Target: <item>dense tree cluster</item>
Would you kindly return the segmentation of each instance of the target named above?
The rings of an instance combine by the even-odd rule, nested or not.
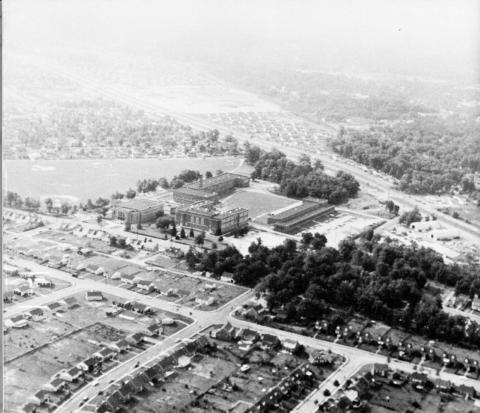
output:
[[[40,207],[40,201],[33,198],[27,197],[24,200],[17,192],[8,191],[4,199],[4,205],[9,207],[21,209],[25,209],[31,211],[38,211]]]
[[[200,171],[188,170],[188,169],[182,171],[179,175],[175,176],[170,182],[164,177],[157,179],[145,179],[137,181],[137,192],[142,193],[151,192],[156,190],[158,186],[165,189],[170,188],[178,188],[182,186],[186,183],[189,183],[198,180],[201,176]]]
[[[416,222],[420,222],[422,218],[422,217],[417,207],[415,207],[415,208],[409,211],[404,212],[400,217],[399,220],[400,223],[406,225],[408,228],[412,223]]]
[[[290,160],[282,152],[275,150],[268,152],[263,151],[258,148],[247,145],[245,151],[246,161],[255,167],[252,173],[252,179],[262,179],[280,184],[280,192],[288,197],[301,198],[309,197],[308,196],[327,199],[330,203],[337,204],[346,201],[348,198],[356,196],[359,190],[359,184],[352,175],[341,171],[334,177],[327,175],[323,170],[323,165],[318,160],[313,163],[309,157],[304,155],[300,158],[298,164]]]
[[[480,292],[480,281],[475,276],[475,268],[444,264],[441,256],[430,249],[414,246],[407,246],[388,240],[382,242],[372,233],[366,233],[360,241],[345,240],[336,249],[325,245],[326,239],[318,234],[304,234],[299,248],[294,240],[286,240],[284,244],[273,248],[268,248],[259,241],[249,246],[249,255],[243,256],[233,247],[201,254],[190,253],[187,258],[190,267],[213,272],[218,277],[225,271],[233,273],[235,282],[250,287],[256,286],[267,293],[267,300],[271,309],[284,308],[291,319],[305,318],[312,321],[321,318],[330,306],[343,308],[426,337],[480,347],[480,328],[475,323],[468,325],[463,317],[452,317],[442,311],[441,298],[424,287],[429,279],[456,288],[457,292],[472,295]]]
[[[400,189],[412,193],[445,193],[455,187],[464,192],[471,193],[475,191],[475,186],[472,174],[480,171],[480,127],[477,121],[461,119],[455,117],[446,119],[436,118],[419,118],[412,122],[403,122],[397,123],[393,126],[372,128],[367,131],[346,132],[342,130],[332,144],[333,149],[341,155],[388,174],[398,179]]]

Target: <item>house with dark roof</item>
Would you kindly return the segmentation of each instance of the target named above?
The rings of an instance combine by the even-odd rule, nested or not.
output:
[[[129,350],[130,349],[130,345],[128,341],[124,339],[122,339],[118,341],[109,345],[109,347],[118,352],[124,352]]]
[[[38,321],[44,319],[44,313],[42,309],[38,307],[37,307],[30,310],[26,313],[26,315],[35,321]]]
[[[150,337],[157,336],[163,331],[162,327],[159,324],[155,323],[153,324],[152,324],[143,329],[142,332],[143,333],[147,336],[152,336]]]
[[[44,390],[39,390],[32,396],[29,399],[32,403],[38,406],[40,406],[49,401],[50,401],[51,396],[49,391]]]
[[[137,345],[143,342],[144,340],[144,334],[137,332],[138,333],[134,333],[128,336],[127,336],[126,340],[130,343],[136,345]]]
[[[84,371],[92,371],[99,363],[99,362],[94,356],[90,357],[77,364],[77,367],[83,370]]]
[[[101,301],[104,299],[103,295],[101,291],[87,291],[85,297],[87,301]]]
[[[23,328],[28,326],[28,322],[21,313],[20,315],[13,316],[12,318],[5,320],[5,325],[6,327],[19,328]]]
[[[83,377],[84,372],[78,367],[73,367],[69,369],[61,372],[59,376],[62,379],[69,382],[73,382],[78,380],[82,377]]]
[[[113,358],[117,355],[117,352],[110,348],[106,347],[93,354],[93,356],[100,360],[102,362],[110,360]]]
[[[63,388],[66,384],[65,381],[59,378],[55,378],[42,387],[48,391],[56,393],[63,389]]]

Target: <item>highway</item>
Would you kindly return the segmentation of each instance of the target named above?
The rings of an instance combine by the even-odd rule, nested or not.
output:
[[[435,214],[439,221],[460,231],[473,243],[480,244],[480,228],[437,211],[436,207],[428,204],[424,197],[406,194],[393,188],[390,182],[379,174],[374,175],[364,171],[363,166],[358,165],[339,156],[331,157],[332,152],[326,148],[321,148],[325,153],[311,154],[313,148],[308,148],[282,145],[277,142],[260,140],[248,134],[242,132],[188,113],[175,113],[170,111],[168,107],[163,107],[150,101],[144,97],[126,89],[120,90],[107,86],[98,80],[84,74],[76,73],[65,67],[53,66],[50,61],[35,59],[34,64],[38,65],[44,69],[93,91],[101,95],[154,115],[169,116],[182,123],[189,125],[194,129],[201,131],[216,129],[221,133],[225,135],[231,134],[241,142],[247,141],[267,150],[275,147],[285,153],[289,158],[298,159],[300,155],[306,153],[310,154],[312,158],[321,160],[325,167],[327,172],[334,173],[341,170],[352,174],[360,183],[363,191],[383,200],[390,199],[396,203],[404,209],[411,209],[417,206],[423,213],[431,215]],[[325,126],[308,121],[309,124],[320,129],[333,131],[330,125]]]

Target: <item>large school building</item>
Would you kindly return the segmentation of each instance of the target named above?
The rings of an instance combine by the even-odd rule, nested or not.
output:
[[[314,220],[334,211],[334,206],[328,204],[327,200],[309,197],[311,198],[306,198],[299,204],[279,212],[270,214],[267,219],[267,223],[273,225],[274,229],[277,231],[288,233],[293,233],[300,229],[304,225]]]
[[[173,190],[173,199],[180,204],[190,204],[201,201],[208,201],[215,202],[236,188],[249,186],[250,179],[246,176],[232,173],[222,173],[220,175],[206,179],[201,178],[197,181],[189,184],[185,184],[183,187]]]
[[[248,210],[241,208],[236,208],[225,211],[220,211],[215,208],[212,202],[199,202],[194,204],[182,206],[177,208],[175,216],[175,220],[177,225],[185,228],[209,232],[215,235],[228,233],[244,227],[248,224]]]

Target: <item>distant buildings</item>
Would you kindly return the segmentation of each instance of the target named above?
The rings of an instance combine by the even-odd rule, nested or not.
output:
[[[118,204],[113,207],[113,218],[125,221],[132,224],[136,224],[145,222],[154,221],[158,213],[163,213],[163,203],[150,199],[133,199]]]
[[[206,179],[201,178],[197,181],[189,184],[185,184],[183,187],[173,190],[173,200],[181,204],[190,204],[202,201],[210,201],[215,202],[219,200],[219,198],[225,195],[234,189],[240,187],[245,187],[249,186],[250,179],[246,176],[232,173],[222,173],[221,175]]]
[[[472,310],[480,312],[480,299],[478,295],[476,294],[473,299],[472,302]]]
[[[248,210],[241,208],[237,208],[226,211],[219,211],[214,207],[212,202],[201,202],[190,205],[177,208],[175,218],[177,225],[187,228],[209,232],[216,235],[228,233],[234,230],[245,227],[248,222]]]
[[[273,225],[275,230],[278,231],[288,233],[296,232],[301,226],[311,221],[334,211],[334,207],[328,204],[327,200],[309,197],[304,199],[301,204],[282,211],[276,214],[274,213],[270,214],[267,219],[267,223]]]

